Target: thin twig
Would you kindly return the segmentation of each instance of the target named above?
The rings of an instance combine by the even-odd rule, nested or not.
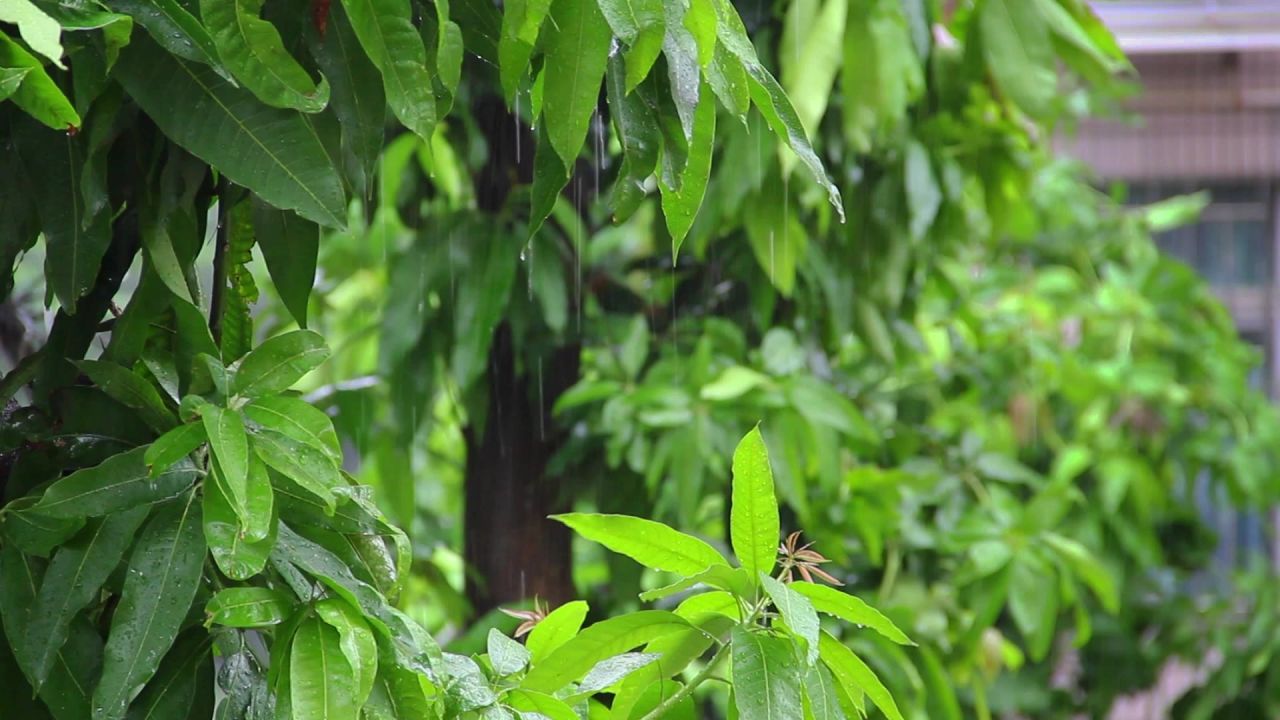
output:
[[[213,261],[213,281],[211,293],[209,326],[214,342],[221,346],[222,318],[226,292],[227,278],[226,257],[229,245],[230,206],[230,185],[224,176],[218,180],[218,209],[215,242],[215,253]]]
[[[710,678],[724,656],[729,644],[727,643],[720,646],[716,653],[704,668],[686,685],[679,691],[658,705],[641,719],[643,720],[656,720],[662,717],[683,700],[691,695],[698,686]]]

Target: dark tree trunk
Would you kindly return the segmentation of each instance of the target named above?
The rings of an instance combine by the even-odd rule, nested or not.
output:
[[[579,367],[578,347],[559,348],[553,355],[538,388],[538,378],[519,373],[510,328],[504,324],[496,330],[489,357],[488,406],[482,434],[468,427],[465,506],[465,557],[468,568],[467,595],[478,615],[502,604],[536,596],[554,606],[573,599],[569,532],[562,524],[547,519],[549,515],[569,509],[559,479],[546,475],[547,463],[563,439],[555,431],[550,412],[555,399],[577,379]]]

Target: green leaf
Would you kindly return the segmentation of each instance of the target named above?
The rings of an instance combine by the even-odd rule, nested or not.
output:
[[[318,498],[325,504],[328,513],[332,514],[335,506],[334,489],[342,487],[344,483],[333,460],[320,450],[282,434],[268,429],[260,429],[253,433],[252,446],[257,455],[267,466],[289,478],[302,489]]]
[[[807,582],[799,581],[790,584],[791,589],[809,599],[813,606],[817,611],[840,619],[860,627],[870,628],[892,642],[902,645],[916,645],[893,622],[879,611],[855,596],[843,592],[838,589]]]
[[[775,565],[780,530],[778,509],[768,454],[760,429],[756,426],[745,436],[734,452],[730,526],[731,543],[741,565],[750,574],[754,583],[760,573],[770,574]]]
[[[511,0],[503,5],[502,29],[498,45],[500,79],[504,97],[511,101],[517,94],[520,81],[524,78],[543,23],[551,7],[551,0]]]
[[[294,717],[310,720],[355,720],[359,706],[356,701],[357,679],[354,669],[341,651],[341,639],[338,631],[316,616],[302,621],[293,637],[289,652],[289,679],[290,703]]]
[[[631,516],[581,513],[571,513],[552,516],[586,538],[626,556],[647,567],[686,576],[697,575],[713,565],[728,565],[722,555],[708,544],[700,539],[677,531],[661,523]]]
[[[235,395],[252,399],[284,392],[300,379],[327,359],[329,352],[320,334],[307,330],[298,330],[270,338],[247,354],[236,369],[230,390]]]
[[[709,65],[714,57],[716,45],[716,27],[718,23],[715,6],[713,0],[690,0],[683,19],[683,25],[691,34],[695,41],[697,49],[697,58],[700,66],[705,67]]]
[[[82,174],[85,164],[83,139],[66,135],[65,127],[56,132],[27,121],[17,125],[14,134],[28,179],[36,189],[37,208],[46,245],[45,277],[49,287],[69,314],[74,314],[80,297],[93,287],[104,255],[111,240],[108,212],[91,212],[87,206]],[[23,87],[34,80],[34,75],[28,75]]]
[[[262,587],[233,587],[221,590],[210,599],[205,608],[208,623],[237,628],[262,628],[281,624],[293,608],[293,601],[285,592]]]
[[[241,415],[235,410],[229,410],[210,404],[203,408],[201,415],[211,451],[216,462],[215,472],[233,506],[241,517],[247,516],[249,457],[248,440]]]
[[[20,512],[32,505],[36,499],[28,497],[17,500],[7,505],[4,512],[0,514],[0,533],[4,538],[27,554],[47,557],[53,548],[64,543],[81,529],[85,523],[82,518],[51,518],[34,513]]]
[[[274,515],[268,510],[268,525],[266,537],[254,541],[242,527],[241,522],[219,483],[205,483],[203,498],[203,533],[211,554],[219,569],[232,580],[247,580],[262,571],[275,545],[278,523]]]
[[[820,626],[818,617],[813,605],[807,598],[787,585],[762,572],[760,578],[763,588],[791,632],[805,641],[808,661],[811,665],[818,659],[818,639]]]
[[[56,552],[46,572],[35,605],[40,611],[32,615],[27,628],[26,644],[33,657],[31,672],[33,686],[38,692],[55,665],[76,614],[98,599],[100,590],[134,540],[134,534],[148,514],[146,507],[115,513],[103,519],[91,522],[84,532]]]
[[[838,189],[831,180],[809,141],[801,122],[780,84],[760,62],[745,28],[729,0],[717,0],[720,4],[720,21],[717,25],[718,40],[742,63],[748,76],[750,96],[776,136],[790,147],[819,184],[827,191],[829,200],[843,222],[844,216],[843,203]]]
[[[159,671],[130,705],[127,720],[162,720],[168,718],[186,718],[192,710],[196,695],[199,691],[201,673],[206,680],[212,677],[212,658],[209,647],[209,635],[201,628],[192,628],[183,633],[165,656]]]
[[[1055,533],[1046,533],[1041,537],[1071,569],[1073,573],[1087,584],[1107,611],[1114,614],[1119,612],[1119,596],[1113,576],[1095,555],[1079,542]]]
[[[591,625],[553,651],[527,674],[523,686],[528,689],[550,693],[558,691],[570,682],[580,678],[601,660],[627,651],[661,636],[688,628],[688,622],[671,612],[647,610],[611,618]]]
[[[846,717],[841,707],[835,681],[830,672],[824,665],[819,664],[807,670],[804,682],[806,691],[803,695],[806,713],[804,717],[808,720],[845,720]]]
[[[677,256],[683,240],[692,226],[703,200],[709,178],[714,147],[716,116],[716,103],[713,95],[702,91],[694,119],[692,136],[689,141],[688,156],[681,172],[679,187],[674,187],[664,180],[666,172],[659,175],[664,217],[673,242],[673,258]]]
[[[842,686],[852,695],[864,693],[889,720],[904,720],[891,694],[871,669],[854,653],[829,634],[824,631],[820,639],[819,648],[821,659]]]
[[[718,401],[730,401],[739,398],[755,388],[769,383],[769,377],[746,366],[736,365],[727,368],[716,378],[702,387],[698,396],[705,400]]]
[[[544,39],[546,55],[545,66],[555,70],[545,75],[542,113],[551,145],[567,168],[574,165],[585,140],[590,122],[595,111],[603,77],[605,73],[611,32],[595,0],[553,0],[551,11],[552,32]]]
[[[741,720],[791,720],[803,717],[799,668],[796,662],[794,646],[789,640],[739,626],[734,628],[731,641],[735,707]]]
[[[113,456],[97,466],[80,470],[57,481],[47,488],[43,496],[29,511],[56,518],[72,518],[100,516],[175,497],[191,486],[197,476],[196,467],[189,461],[180,461],[154,477],[148,473],[144,458],[147,448],[142,446]]]
[[[373,177],[376,164],[384,143],[387,106],[381,75],[362,50],[342,3],[330,3],[328,31],[324,37],[308,33],[312,56],[331,84],[330,104],[341,125],[342,148],[354,161],[354,168],[348,173],[357,194],[365,194]],[[286,222],[292,241],[286,244],[303,252],[303,267],[310,261],[310,275],[300,269],[282,266],[279,261],[273,267],[273,256],[283,260],[285,253],[274,251],[283,245],[273,237],[269,239],[260,228],[258,233],[268,267],[273,277],[286,275],[291,278],[289,285],[296,288],[305,275],[308,292],[314,279],[314,250],[303,243],[304,228],[290,216]],[[305,328],[305,303],[300,318],[295,312],[295,318]],[[259,206],[255,203],[255,218]],[[295,289],[292,294],[297,303]],[[293,313],[293,305],[287,305]]]
[[[610,200],[616,223],[630,217],[647,193],[646,183],[656,167],[661,139],[660,131],[656,118],[656,103],[652,102],[652,86],[646,85],[637,92],[629,92],[624,86],[625,78],[622,58],[616,53],[609,58],[606,81],[610,114],[623,149],[624,155]]]
[[[663,657],[659,654],[647,652],[643,653],[625,653],[601,660],[584,677],[577,690],[577,694],[593,694],[609,688],[638,670],[648,666]]]
[[[836,74],[841,67],[846,18],[848,14],[848,0],[799,0],[788,5],[778,56],[782,86],[793,103],[802,126],[811,134],[816,132],[828,106]],[[783,160],[783,169],[789,169],[788,157]],[[859,68],[855,72],[866,72],[866,68]]]
[[[368,57],[381,73],[387,102],[393,113],[406,127],[428,143],[437,119],[432,79],[428,70],[426,49],[422,38],[413,24],[410,3],[406,0],[343,0],[343,5],[355,34]]]
[[[918,240],[923,239],[931,226],[942,204],[943,197],[934,174],[927,150],[918,141],[911,141],[906,146],[904,179],[909,211],[909,230],[912,238]]]
[[[153,39],[168,52],[188,60],[209,65],[217,65],[217,50],[207,30],[178,0],[105,0],[106,4],[115,11],[127,14],[145,28]]]
[[[150,475],[158,475],[188,456],[208,440],[203,422],[192,422],[172,429],[159,437],[144,452],[143,459]]]
[[[302,114],[292,111],[266,108],[247,91],[234,88],[211,69],[165,53],[147,39],[138,38],[123,51],[113,73],[129,94],[171,140],[276,207],[288,209],[325,226],[342,227],[347,207],[341,179],[318,135]]]
[[[1048,29],[1036,3],[1017,0],[986,0],[977,7],[981,47],[990,73],[1005,96],[1030,116],[1041,118],[1048,114],[1057,96],[1057,75],[1055,71],[1055,57]]]
[[[525,646],[530,652],[532,662],[536,664],[541,662],[554,651],[578,634],[588,610],[588,604],[583,601],[572,601],[557,608],[537,623],[526,639]]]
[[[264,0],[200,0],[201,17],[212,38],[223,64],[240,83],[266,104],[282,108],[290,108],[309,113],[320,112],[328,104],[329,88],[324,76],[317,85],[285,48],[283,41],[274,25],[260,17]]]
[[[28,0],[0,0],[0,21],[17,25],[21,37],[33,51],[47,58],[60,68],[65,67],[61,60],[63,49],[60,41],[62,28],[59,23]]]
[[[31,68],[0,68],[0,101],[6,100],[18,90],[26,76],[31,70]]]
[[[924,91],[925,82],[921,62],[911,45],[911,34],[901,3],[880,0],[876,2],[855,2],[850,4],[844,39],[842,79],[845,133],[854,147],[863,153],[869,150],[880,131],[895,128],[905,121],[908,108]]]
[[[509,692],[506,697],[506,703],[521,713],[522,718],[529,718],[531,713],[549,720],[579,720],[579,715],[565,702],[550,695],[521,688],[517,688]]]
[[[808,237],[805,229],[789,206],[786,196],[786,186],[775,176],[770,176],[766,181],[764,190],[750,196],[744,209],[746,228],[753,252],[761,269],[765,271],[774,287],[785,297],[790,297],[795,287],[795,279],[802,259],[807,251]]]
[[[702,572],[667,586],[640,592],[640,600],[647,602],[655,601],[701,584],[729,591],[741,595],[751,595],[756,583],[744,568],[732,568],[725,565],[712,565]]]
[[[322,451],[336,462],[341,460],[340,443],[330,418],[322,411],[300,399],[283,395],[259,398],[241,410],[250,421]]]
[[[275,209],[255,198],[253,209],[255,234],[272,280],[283,303],[300,327],[305,328],[307,324],[307,304],[314,281],[320,234],[317,225],[290,212]]]
[[[496,628],[491,628],[487,637],[487,650],[490,663],[496,673],[500,676],[507,676],[519,672],[528,666],[531,658],[531,653],[525,646],[514,640]]]
[[[173,643],[193,601],[200,582],[206,549],[200,530],[201,511],[193,492],[159,509],[144,528],[132,552],[121,598],[113,616],[109,637],[104,650],[104,666],[102,676],[93,694],[94,720],[117,720],[122,718],[137,688],[147,682],[155,672],[163,655]]]
[[[1025,637],[1031,657],[1036,660],[1044,659],[1051,647],[1057,619],[1059,600],[1056,574],[1050,566],[1039,558],[1026,551],[1014,558],[1011,566],[1008,607],[1015,624]]]
[[[495,705],[497,697],[486,676],[475,661],[468,657],[447,653],[443,655],[445,675],[448,679],[445,689],[448,702],[446,713],[452,716],[461,716],[471,711]]]
[[[316,603],[315,609],[320,619],[338,631],[340,640],[339,647],[343,655],[354,670],[357,682],[354,697],[357,706],[363,705],[370,694],[376,680],[378,665],[378,649],[373,633],[366,622],[351,605],[341,599],[329,598]]]
[[[9,98],[16,105],[41,123],[58,131],[64,131],[70,128],[78,128],[81,124],[81,118],[64,94],[44,69],[41,61],[4,33],[0,31],[0,67],[28,70],[22,82]]]

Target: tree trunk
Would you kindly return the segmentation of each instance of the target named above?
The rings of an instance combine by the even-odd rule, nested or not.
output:
[[[551,419],[551,409],[556,398],[578,379],[579,353],[577,346],[555,350],[541,379],[518,373],[516,353],[510,328],[505,323],[496,330],[489,356],[488,407],[482,434],[473,427],[466,430],[465,557],[468,569],[467,594],[477,615],[499,605],[537,596],[554,606],[573,599],[569,532],[563,525],[548,519],[549,515],[569,509],[569,498],[564,496],[560,479],[546,476],[547,463],[562,441]]]

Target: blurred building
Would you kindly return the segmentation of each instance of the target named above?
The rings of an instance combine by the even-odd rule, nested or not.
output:
[[[1213,201],[1198,223],[1160,237],[1162,247],[1199,270],[1233,314],[1242,335],[1262,348],[1267,359],[1255,382],[1280,396],[1280,292],[1276,282],[1280,243],[1277,219],[1277,191],[1280,187],[1280,0],[1094,0],[1091,4],[1131,57],[1144,89],[1129,105],[1141,122],[1087,121],[1072,136],[1059,139],[1059,151],[1092,164],[1103,180],[1126,182],[1132,202],[1149,202],[1192,191],[1207,190]],[[1262,519],[1222,509],[1213,497],[1200,498],[1222,539],[1217,567],[1232,568],[1253,551],[1268,552],[1280,559],[1280,547],[1271,546]]]

